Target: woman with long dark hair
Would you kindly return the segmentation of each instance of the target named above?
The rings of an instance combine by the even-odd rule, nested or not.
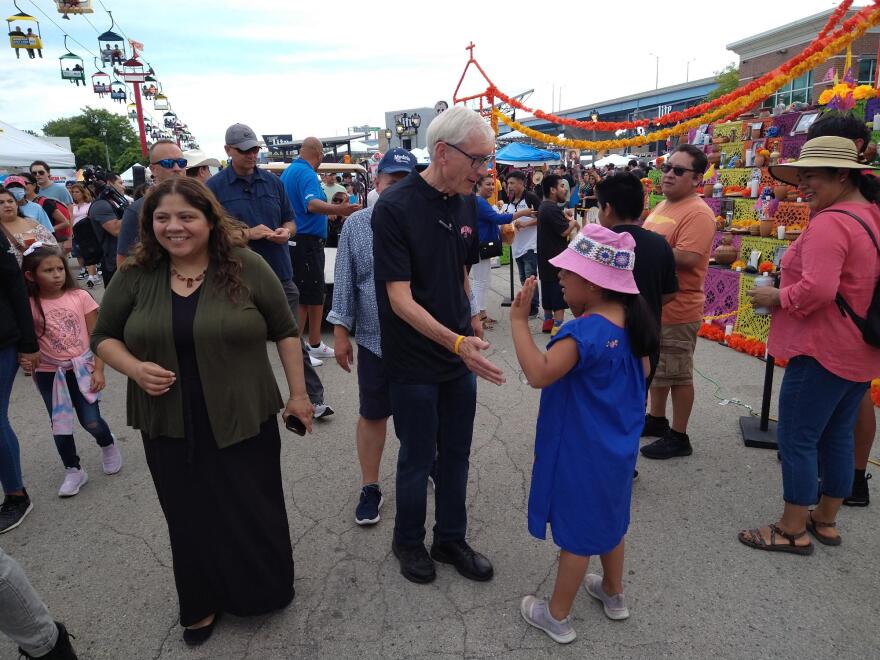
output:
[[[240,616],[260,614],[286,606],[294,597],[292,553],[280,471],[280,439],[277,417],[280,408],[286,421],[292,415],[310,430],[313,411],[305,390],[297,327],[278,279],[260,256],[239,246],[239,234],[211,192],[194,179],[175,178],[162,182],[147,194],[141,213],[140,244],[107,289],[92,339],[93,351],[128,378],[128,423],[142,433],[146,458],[169,529],[184,641],[194,646],[207,640],[222,611]],[[280,395],[266,352],[266,341],[275,341],[290,391],[286,405]]]
[[[858,160],[857,150],[852,140],[831,135],[807,140],[797,161],[769,168],[773,177],[798,186],[799,194],[811,207],[812,217],[806,230],[784,254],[780,288],[762,287],[749,291],[753,306],[772,307],[773,316],[767,349],[773,356],[790,360],[780,390],[778,436],[782,471],[784,509],[779,521],[759,528],[740,531],[739,541],[756,549],[806,555],[814,552],[807,531],[820,543],[835,547],[843,542],[836,528],[838,512],[844,498],[851,494],[854,469],[853,433],[857,411],[871,380],[880,370],[880,348],[867,344],[854,318],[865,318],[880,275],[880,257],[875,241],[880,241],[880,182]]]

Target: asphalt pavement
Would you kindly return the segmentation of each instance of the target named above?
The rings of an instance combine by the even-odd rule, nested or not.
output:
[[[877,622],[880,611],[880,487],[874,479],[876,502],[866,509],[843,509],[840,520],[842,547],[818,546],[811,557],[761,553],[738,543],[737,530],[775,521],[781,510],[781,478],[775,452],[743,447],[738,418],[749,411],[736,404],[719,405],[722,399],[736,399],[759,409],[765,363],[701,339],[696,350],[696,404],[689,431],[695,451],[691,457],[658,462],[640,459],[627,544],[625,591],[632,618],[623,622],[609,621],[584,589],[578,594],[572,617],[579,639],[563,647],[521,621],[518,604],[523,594],[550,594],[555,574],[557,547],[528,535],[526,511],[539,392],[527,386],[517,364],[501,299],[507,289],[507,268],[494,269],[488,312],[501,321],[488,335],[491,359],[504,368],[508,382],[501,387],[480,381],[469,481],[469,542],[494,562],[495,579],[474,584],[442,564],[435,583],[420,586],[404,580],[390,548],[395,506],[394,473],[398,444],[391,425],[382,464],[383,518],[377,526],[362,529],[353,522],[360,481],[354,442],[357,402],[356,379],[329,360],[318,370],[336,414],[303,439],[283,430],[282,465],[296,569],[296,598],[286,610],[248,620],[226,616],[206,645],[192,651],[182,643],[166,525],[145,463],[140,435],[125,426],[125,379],[108,368],[102,412],[119,439],[125,463],[118,476],[101,473],[99,448],[81,428],[76,431],[78,450],[91,479],[76,498],[56,497],[64,471],[54,447],[46,412],[31,380],[17,377],[9,415],[21,443],[22,470],[35,508],[21,527],[0,537],[2,549],[18,559],[55,616],[67,624],[81,659],[94,659],[471,658],[771,658],[862,659],[880,657]],[[1,638],[0,658],[17,658],[13,643]],[[269,348],[276,375],[284,382],[277,355]],[[782,372],[777,368],[773,410]]]

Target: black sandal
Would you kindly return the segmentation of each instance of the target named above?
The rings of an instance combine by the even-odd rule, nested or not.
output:
[[[738,540],[742,543],[753,548],[766,551],[783,552],[800,555],[811,555],[814,550],[812,543],[801,546],[794,545],[796,541],[807,534],[807,530],[794,534],[790,534],[782,530],[775,524],[769,524],[770,537],[769,544],[761,534],[759,528],[741,531],[738,535]],[[776,543],[777,536],[787,540],[788,544]]]
[[[806,528],[816,540],[825,545],[832,546],[840,546],[842,543],[842,539],[840,536],[832,537],[821,533],[817,530],[824,528],[836,528],[837,522],[828,523],[828,522],[815,521],[812,516],[812,509],[809,513],[809,519],[806,524]]]

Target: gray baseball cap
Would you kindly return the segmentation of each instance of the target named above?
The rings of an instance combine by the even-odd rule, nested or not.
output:
[[[231,126],[226,130],[225,137],[225,144],[243,151],[247,151],[255,147],[260,146],[260,142],[252,129],[244,124],[238,123]]]

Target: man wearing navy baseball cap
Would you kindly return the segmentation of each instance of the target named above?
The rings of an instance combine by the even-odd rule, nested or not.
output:
[[[378,314],[373,269],[373,236],[371,221],[374,207],[370,206],[352,214],[343,225],[336,257],[332,308],[326,320],[334,326],[336,360],[344,370],[350,372],[355,357],[349,335],[355,327],[355,341],[358,345],[357,366],[360,406],[360,415],[356,430],[357,452],[362,473],[361,495],[355,514],[355,522],[360,525],[373,525],[380,520],[379,510],[383,502],[379,481],[379,469],[386,436],[387,419],[391,414],[389,382],[383,367]],[[404,178],[416,168],[416,158],[407,150],[395,148],[388,151],[379,162],[376,190],[380,193]]]

